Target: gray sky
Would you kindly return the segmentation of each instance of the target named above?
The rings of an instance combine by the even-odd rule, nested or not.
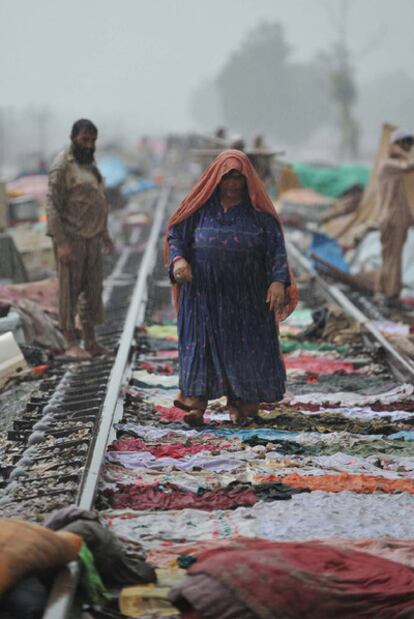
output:
[[[190,93],[203,79],[214,75],[232,51],[238,47],[245,34],[262,20],[280,21],[284,24],[288,41],[295,48],[297,58],[310,58],[317,50],[326,48],[333,39],[329,13],[340,5],[334,0],[0,0],[0,106],[46,105],[52,110],[69,118],[89,116],[98,120],[106,118],[143,132],[186,129],[193,124],[188,110]],[[349,35],[352,46],[357,52],[358,74],[363,81],[391,71],[403,70],[414,76],[414,37],[412,33],[414,21],[414,0],[350,0]],[[371,44],[371,39],[380,33],[380,40]],[[359,53],[367,47],[371,47],[370,53]]]

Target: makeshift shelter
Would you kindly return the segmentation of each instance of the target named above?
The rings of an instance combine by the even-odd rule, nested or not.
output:
[[[46,202],[48,186],[48,176],[45,174],[38,174],[34,175],[21,177],[6,184],[6,190],[9,197],[14,198],[22,196],[32,196],[36,198],[42,206]]]
[[[277,179],[277,194],[279,198],[286,192],[291,190],[300,189],[300,184],[298,176],[290,165],[284,165],[280,171],[279,175]]]
[[[17,249],[13,239],[8,234],[0,234],[0,280],[5,280],[4,283],[22,283],[28,281],[28,275],[24,264],[20,254]]]
[[[381,161],[386,155],[390,140],[390,136],[395,127],[390,124],[384,124],[380,141],[376,156],[373,170],[368,184],[365,190],[358,208],[352,213],[330,220],[324,227],[326,233],[335,238],[345,247],[351,247],[356,245],[365,235],[369,230],[377,228],[378,212],[377,190],[378,178],[378,172]],[[405,180],[410,206],[414,216],[414,173],[410,173],[405,176]]]
[[[105,186],[108,188],[116,187],[125,182],[128,176],[128,168],[123,161],[123,160],[118,157],[112,156],[106,156],[99,160],[99,168],[101,173],[105,180]]]
[[[311,165],[302,163],[294,163],[293,169],[297,176],[302,187],[310,188],[323,195],[334,198],[338,198],[347,192],[353,185],[359,185],[366,186],[369,179],[369,170],[367,166],[356,164],[327,167]]]

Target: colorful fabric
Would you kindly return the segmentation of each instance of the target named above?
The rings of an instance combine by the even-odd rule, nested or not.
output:
[[[401,431],[390,435],[388,438],[392,440],[399,439],[401,439],[405,441],[413,441],[414,439],[414,431]]]
[[[132,378],[138,386],[149,387],[160,387],[166,389],[177,388],[178,384],[176,375],[169,375],[155,374],[150,372],[146,370],[137,370],[132,373]]]
[[[350,188],[354,185],[361,185],[365,187],[368,183],[370,172],[369,167],[358,165],[345,165],[334,167],[323,167],[300,163],[293,164],[294,171],[298,176],[301,187],[309,187],[322,194],[331,197],[338,198]]]
[[[167,457],[158,458],[147,452],[108,452],[106,456],[107,462],[116,464],[120,464],[127,468],[137,468],[141,467],[156,470],[162,470],[169,467],[175,468],[179,470],[206,469],[218,472],[235,470],[243,464],[242,460],[234,457],[202,455],[196,454],[191,456],[178,459]]]
[[[150,337],[163,339],[170,340],[177,340],[177,325],[150,325],[145,327],[145,331]]]
[[[169,438],[174,441],[181,440],[184,442],[198,434],[196,430],[185,429],[176,429],[172,430],[166,427],[157,427],[150,425],[141,425],[137,423],[121,423],[115,425],[115,429],[124,433],[131,434],[134,436],[140,437],[151,442],[156,442],[160,439]]]
[[[350,490],[356,493],[373,493],[379,491],[389,493],[407,492],[414,495],[414,480],[408,479],[391,479],[369,475],[357,474],[351,474],[344,472],[335,475],[300,476],[297,472],[283,477],[277,476],[270,477],[272,481],[283,483],[293,488],[316,490],[327,492],[341,492],[345,490]]]
[[[255,437],[270,441],[275,440],[294,440],[298,434],[294,432],[272,429],[267,428],[245,429],[233,428],[235,429],[226,429],[211,429],[204,431],[209,433],[227,437],[236,437],[245,440]]]
[[[385,539],[369,539],[355,540],[339,539],[327,541],[319,540],[318,543],[333,545],[338,548],[352,549],[358,551],[370,554],[414,568],[414,543],[409,540],[404,540],[393,538],[387,538]]]
[[[324,357],[325,358],[319,358],[305,355],[301,355],[296,357],[285,357],[285,365],[287,370],[299,370],[303,373],[309,372],[317,374],[323,374],[327,375],[341,372],[350,373],[354,373],[354,367],[352,363],[337,359]]]
[[[142,383],[139,388],[130,385],[122,424],[116,425],[121,437],[115,445],[124,451],[109,451],[103,474],[103,504],[126,508],[108,511],[104,518],[120,536],[139,542],[155,565],[175,563],[181,554],[182,566],[188,567],[200,550],[241,536],[275,541],[325,539],[349,538],[338,548],[364,550],[351,540],[389,537],[412,538],[412,522],[407,516],[414,508],[413,466],[414,441],[405,440],[411,434],[412,386],[399,384],[385,372],[379,373],[376,365],[362,367],[357,350],[349,351],[359,368],[351,373],[338,365],[339,373],[328,374],[331,362],[352,363],[334,351],[321,349],[302,352],[300,341],[290,358],[302,374],[288,383],[290,394],[282,404],[262,404],[258,419],[243,428],[227,424],[226,399],[210,403],[203,420],[210,425],[193,431],[182,423],[184,412],[172,406],[175,395],[171,390]],[[143,356],[137,361],[152,362],[158,350],[170,350],[174,343],[156,336],[156,328],[151,335],[142,333]],[[211,614],[225,598],[222,589],[218,600],[213,599],[212,591],[204,581],[201,587],[193,583],[192,593],[207,603],[206,608]],[[155,367],[146,367],[148,381],[168,382],[172,376],[167,368],[162,372],[151,372]],[[321,365],[322,374],[303,374],[307,361]],[[310,399],[305,404],[288,402],[295,395]],[[383,557],[398,561],[399,547]],[[408,566],[410,558],[408,548],[401,562]],[[393,441],[388,437],[401,431],[405,433]],[[308,316],[299,312],[297,318],[306,321]],[[243,610],[237,609],[237,619],[243,617]],[[171,331],[164,330],[164,338],[171,337]],[[373,558],[382,554],[372,549]],[[329,403],[338,394],[339,402]],[[234,609],[235,594],[230,593]],[[343,394],[346,402],[339,406]]]
[[[122,509],[126,507],[137,510],[166,510],[197,509],[209,511],[217,509],[233,509],[239,506],[253,506],[257,501],[256,492],[251,488],[236,487],[227,490],[207,491],[197,494],[166,486],[160,486],[141,488],[133,486],[122,486],[115,491],[109,490],[105,494],[110,497],[112,506],[116,509]]]
[[[406,383],[385,392],[379,392],[373,395],[368,395],[349,392],[345,392],[323,393],[316,391],[306,394],[296,396],[290,399],[290,404],[320,404],[325,406],[335,404],[342,406],[364,406],[369,405],[373,406],[380,403],[387,409],[392,402],[397,402],[399,407],[401,407],[401,401],[411,396],[414,391],[414,386],[410,384]]]
[[[337,493],[318,491],[294,495],[290,501],[259,502],[249,508],[241,507],[231,511],[221,510],[210,512],[189,509],[177,511],[155,512],[136,512],[132,510],[110,511],[107,516],[115,532],[123,537],[141,541],[145,549],[158,548],[163,544],[176,543],[178,531],[181,540],[188,542],[194,541],[221,540],[239,536],[258,537],[270,540],[302,540],[345,537],[354,539],[396,537],[412,541],[412,519],[406,516],[414,511],[414,495],[405,492],[394,494],[383,493],[359,494],[347,491]]]
[[[169,375],[175,374],[175,368],[171,363],[167,363],[163,361],[140,361],[138,365],[138,370],[145,370],[151,373],[159,373]]]
[[[183,422],[186,412],[178,408],[173,406],[171,407],[159,405],[155,405],[154,408],[159,414],[161,419],[165,421],[176,422]]]
[[[389,410],[377,411],[370,407],[339,407],[332,410],[337,414],[350,418],[374,419],[378,419],[387,417],[394,421],[397,420],[402,420],[413,419],[413,413],[405,410]],[[330,411],[330,409],[321,408],[320,412],[324,413]],[[313,412],[309,412],[306,414],[313,414]]]
[[[309,342],[305,341],[297,340],[293,338],[289,338],[289,339],[282,337],[280,341],[281,349],[283,353],[290,353],[296,351],[318,351],[323,352],[328,351],[332,351],[340,353],[346,352],[346,346],[338,346],[331,344],[323,342]]]
[[[204,574],[196,574],[186,579],[177,597],[174,596],[174,588],[170,594],[171,598],[183,612],[180,616],[183,619],[199,619],[216,617],[219,618],[255,619],[255,615],[230,591],[228,587],[224,586],[216,580]],[[188,611],[187,606],[192,605],[192,610]]]
[[[96,568],[94,558],[86,543],[83,544],[79,554],[79,559],[82,565],[81,580],[81,585],[84,591],[88,601],[96,605],[103,605],[108,602],[111,598],[110,594],[108,593]]]
[[[250,611],[255,618],[268,619],[291,617],[292,619],[306,617],[310,619],[348,617],[364,619],[370,616],[386,617],[409,616],[414,606],[414,570],[406,566],[361,552],[325,546],[316,542],[302,543],[274,543],[261,540],[248,540],[234,544],[234,548],[205,551],[189,569],[189,577],[175,589],[172,598],[176,604],[181,596],[185,598],[185,590],[193,575],[206,575],[223,585]],[[219,619],[221,615],[211,615]]]
[[[331,431],[346,431],[352,433],[357,433],[363,435],[389,435],[401,431],[407,430],[409,426],[405,425],[403,421],[395,422],[390,422],[385,418],[367,420],[357,419],[350,419],[334,412],[315,413],[311,415],[302,413],[296,410],[289,411],[274,409],[276,410],[260,413],[260,419],[264,421],[267,426],[272,425],[276,426],[279,430],[317,432],[324,433]],[[399,436],[395,438],[403,438]]]
[[[147,445],[142,439],[125,436],[116,441],[109,447],[109,451],[127,452],[131,451],[147,451],[157,457],[182,458],[186,456],[198,453],[202,451],[213,451],[228,447],[230,443],[221,443],[217,441],[210,443],[207,441],[202,443],[188,444],[184,444],[179,442],[154,445]]]

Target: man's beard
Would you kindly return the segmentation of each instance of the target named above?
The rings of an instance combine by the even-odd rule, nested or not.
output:
[[[72,143],[72,151],[74,156],[76,160],[79,164],[89,164],[93,162],[95,149],[93,148],[86,148],[79,145],[75,143]]]

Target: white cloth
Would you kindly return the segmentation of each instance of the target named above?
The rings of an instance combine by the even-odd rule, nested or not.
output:
[[[209,512],[191,509],[163,512],[135,512],[131,510],[111,511],[102,513],[103,518],[112,528],[116,534],[142,543],[145,549],[160,547],[164,541],[175,542],[220,539],[226,539],[240,535],[250,537],[260,537],[272,540],[288,540],[345,537],[358,539],[369,538],[395,537],[412,540],[412,517],[414,513],[414,496],[406,493],[389,495],[383,494],[366,495],[343,492],[336,494],[316,491],[295,495],[290,501],[260,502],[250,508],[243,507],[226,511],[220,510]]]
[[[364,406],[377,402],[388,403],[396,402],[412,395],[414,391],[414,387],[412,384],[404,383],[387,392],[370,395],[365,395],[352,392],[344,392],[328,393],[316,392],[295,396],[290,401],[291,404],[305,404],[309,403],[316,404],[339,404],[345,407]]]

